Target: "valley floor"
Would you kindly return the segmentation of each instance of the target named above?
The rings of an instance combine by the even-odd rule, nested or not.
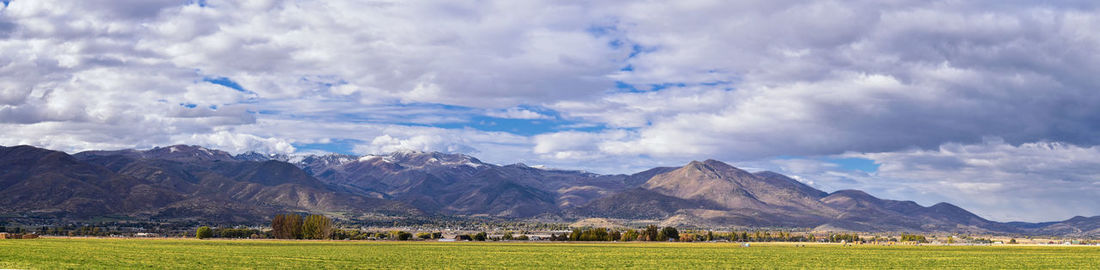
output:
[[[1014,268],[1077,269],[1096,268],[1100,258],[1100,246],[894,246],[821,244],[753,243],[748,248],[736,243],[637,243],[455,242],[393,242],[234,240],[46,238],[25,240],[0,240],[0,268],[35,269],[77,268],[82,269],[154,268],[227,269],[245,268],[258,269],[284,268],[307,269],[359,269],[400,268],[432,269],[449,268],[535,268],[539,269],[618,268],[672,269],[701,268]]]

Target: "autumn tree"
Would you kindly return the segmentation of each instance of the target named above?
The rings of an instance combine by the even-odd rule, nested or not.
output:
[[[635,230],[633,229],[629,229],[622,233],[621,240],[624,241],[635,241],[639,237],[639,233]]]
[[[657,226],[653,225],[648,225],[644,231],[644,236],[646,241],[657,241],[658,239],[659,229]]]
[[[298,239],[302,237],[302,225],[303,223],[302,216],[295,214],[278,214],[272,220],[272,233],[276,239]]]
[[[303,239],[331,239],[333,229],[332,220],[322,215],[309,215],[301,226],[301,234]]]

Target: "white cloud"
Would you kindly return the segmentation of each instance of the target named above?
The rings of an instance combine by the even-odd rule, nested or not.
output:
[[[1062,185],[1076,187],[1080,177],[1041,168],[1050,165],[1078,173],[1092,170],[1067,164],[1090,164],[1096,157],[1014,165],[1035,168],[1034,182],[1013,181],[1029,174],[1007,169],[1006,158],[989,158],[942,147],[980,145],[995,153],[1043,153],[1027,143],[1056,140],[1085,150],[1100,143],[1100,97],[1094,90],[1100,84],[1099,13],[1095,3],[875,1],[693,1],[633,2],[489,1],[485,2],[272,0],[268,1],[207,1],[207,8],[187,1],[73,1],[15,0],[0,12],[0,144],[30,144],[68,151],[156,146],[192,142],[234,150],[292,151],[291,144],[341,139],[362,142],[355,151],[370,152],[403,149],[470,151],[491,162],[520,162],[625,173],[652,165],[673,165],[692,159],[715,158],[736,162],[769,159],[776,156],[826,156],[846,153],[883,153],[869,158],[884,161],[879,175],[862,175],[788,161],[783,166],[821,172],[809,180],[822,187],[867,187],[895,197],[944,198],[967,191],[978,193]],[[560,131],[530,136],[474,130],[460,124],[479,114],[517,119],[561,119]],[[920,167],[890,168],[927,161],[990,173],[989,178],[906,182],[898,179],[923,179]],[[203,80],[225,77],[247,90],[238,91]],[[634,93],[616,89],[616,81],[654,92]],[[1060,212],[1024,207],[1020,211],[1040,216]],[[982,142],[988,136],[1004,138],[1006,148]],[[927,165],[945,173],[957,168]],[[989,199],[973,207],[1005,202]],[[1065,212],[1090,210],[1069,205]],[[554,109],[552,113],[522,108]],[[1064,190],[1065,194],[1095,189]]]
[[[195,134],[188,136],[176,136],[172,140],[188,144],[200,145],[229,152],[235,154],[251,151],[255,151],[263,153],[276,153],[287,154],[295,152],[295,148],[288,141],[277,138],[264,138],[248,134],[243,134],[233,133],[226,131],[220,131],[215,133],[203,134]]]
[[[957,2],[777,2],[761,3],[638,3],[627,5],[620,19],[624,37],[648,49],[627,60],[634,70],[614,75],[617,79],[639,86],[670,83],[681,84],[653,93],[614,93],[592,100],[565,100],[550,105],[567,118],[583,119],[628,129],[637,134],[611,142],[593,142],[624,156],[642,155],[714,156],[729,160],[750,160],[780,155],[830,155],[850,151],[873,152],[897,151],[912,147],[933,148],[948,142],[976,143],[986,136],[999,136],[1014,144],[1050,139],[1084,145],[1100,143],[1093,134],[1100,131],[1096,123],[1100,99],[1091,89],[1100,81],[1090,75],[1100,70],[1100,55],[1094,52],[1100,38],[1087,29],[1100,24],[1095,5],[1039,6],[1023,3],[999,3],[991,6]]]
[[[987,138],[984,142],[976,144],[946,143],[936,149],[873,153],[850,153],[832,157],[869,159],[880,165],[876,172],[871,173],[843,168],[827,160],[813,159],[787,159],[747,162],[747,166],[777,171],[814,182],[813,186],[830,192],[842,189],[860,189],[884,199],[914,200],[926,206],[941,202],[953,203],[986,218],[1001,221],[1029,221],[1034,222],[1063,220],[1079,215],[1089,216],[1100,215],[1100,196],[1100,188],[1095,183],[1095,179],[1100,178],[1100,148],[1095,146],[1085,147],[1055,142],[1038,142],[1012,145],[996,138]]]
[[[389,135],[383,135],[374,138],[369,144],[360,145],[356,146],[355,151],[359,153],[370,154],[395,152],[398,151],[434,151],[450,153],[466,153],[475,152],[476,150],[469,146],[453,143],[449,140],[445,140],[442,136],[417,135],[402,139],[395,138]]]
[[[526,119],[530,120],[537,119],[553,119],[553,117],[529,110],[520,108],[507,108],[509,109],[490,111],[485,114],[491,117],[511,119]]]

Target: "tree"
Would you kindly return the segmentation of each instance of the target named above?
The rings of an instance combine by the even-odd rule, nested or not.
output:
[[[620,238],[623,241],[632,241],[636,240],[639,236],[638,232],[633,229],[629,229],[624,232]]]
[[[282,239],[298,239],[302,237],[302,216],[295,214],[278,214],[272,220],[272,233],[275,238]]]
[[[672,227],[665,227],[659,232],[658,239],[660,241],[668,241],[669,239],[673,239],[675,240],[680,238],[677,229],[676,229]]]
[[[901,241],[905,242],[909,242],[911,241],[921,243],[926,243],[928,242],[925,236],[921,235],[909,234],[902,234],[901,239]],[[953,243],[953,239],[949,239],[950,242]]]
[[[1007,243],[1010,244],[1017,244],[1017,242],[1015,238],[1013,238]]]
[[[646,239],[646,241],[657,241],[658,239],[659,229],[657,226],[653,225],[648,225],[644,231],[644,235]]]
[[[477,241],[486,241],[487,239],[487,234],[484,232],[479,232],[473,236],[473,239]]]
[[[504,240],[513,240],[514,236],[512,232],[511,231],[507,231],[502,235],[501,239]]]
[[[432,232],[431,235],[431,239],[441,239],[442,237],[442,232]]]
[[[407,232],[403,231],[395,231],[397,232],[393,233],[393,237],[397,240],[403,241],[411,239],[413,237],[412,233]]]
[[[432,237],[432,233],[422,232],[418,232],[420,233],[416,233],[416,238],[423,239],[431,239]]]
[[[211,238],[213,235],[213,231],[210,227],[206,226],[202,226],[197,229],[196,234],[196,238],[201,239]]]
[[[331,239],[332,231],[332,220],[322,215],[309,215],[301,226],[301,230],[302,238],[309,239]]]
[[[241,227],[237,228],[219,228],[214,230],[214,237],[221,238],[251,238],[252,235],[257,235],[263,232],[262,231],[246,228],[248,227]]]

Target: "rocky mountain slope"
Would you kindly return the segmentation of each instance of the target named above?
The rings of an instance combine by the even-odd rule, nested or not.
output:
[[[361,196],[331,188],[293,165],[277,161],[237,161],[223,152],[193,147],[172,147],[141,151],[101,151],[81,153],[74,155],[26,146],[0,148],[0,197],[1,211],[10,214],[28,214],[55,216],[59,218],[81,218],[111,216],[123,216],[162,220],[200,219],[209,221],[246,223],[260,221],[277,212],[291,211],[322,212],[420,214],[415,208],[397,202]]]
[[[567,209],[627,188],[628,175],[600,175],[579,171],[540,169],[518,164],[502,166],[486,163],[467,155],[430,152],[405,151],[382,155],[368,155],[360,157],[337,155],[294,157],[271,157],[294,163],[327,184],[362,195],[407,203],[427,212],[448,215],[476,215],[506,217],[529,217],[543,215],[559,215],[562,209]]]
[[[673,224],[719,226],[769,226],[819,228],[825,230],[880,231],[956,231],[979,232],[1016,232],[1018,228],[986,220],[955,206],[943,203],[926,208],[910,201],[883,200],[857,190],[843,190],[829,194],[777,173],[771,172],[751,173],[715,160],[695,161],[680,168],[656,175],[636,189],[599,199],[579,209],[576,213],[586,216],[598,216],[640,218],[668,220]]]

